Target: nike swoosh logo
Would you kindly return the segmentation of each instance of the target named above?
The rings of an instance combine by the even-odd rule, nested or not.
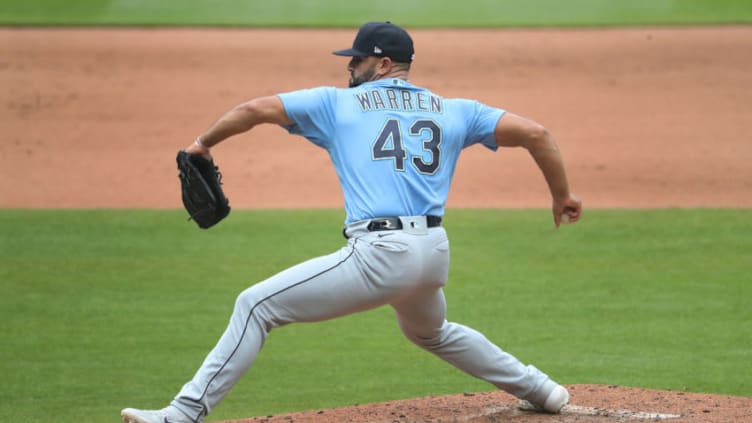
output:
[[[381,238],[388,236],[395,235],[392,233],[388,233],[384,234],[379,234],[377,235],[380,239]]]

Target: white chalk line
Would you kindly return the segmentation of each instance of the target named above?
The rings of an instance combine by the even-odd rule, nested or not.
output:
[[[572,405],[565,405],[562,409],[562,414],[567,413],[594,416],[600,416],[626,418],[641,419],[668,419],[679,418],[682,416],[675,414],[661,413],[638,411],[605,409]]]
[[[682,416],[675,414],[627,410],[608,409],[571,405],[565,405],[561,411],[561,415],[574,414],[584,416],[599,416],[632,419],[644,419],[661,420],[668,419],[679,418]],[[501,406],[485,408],[479,413],[468,415],[458,416],[452,421],[463,422],[507,411],[512,411],[535,412],[535,410],[525,406],[524,402],[519,406],[515,407],[505,406]]]
[[[572,414],[584,416],[595,416],[612,417],[624,419],[629,419],[642,420],[646,419],[657,420],[680,418],[681,415],[674,414],[650,412],[626,410],[608,409],[571,405],[565,405],[561,411],[562,415]],[[535,410],[530,408],[523,401],[520,406],[497,406],[484,408],[479,413],[457,415],[451,418],[451,422],[461,423],[471,421],[483,417],[498,414],[504,412],[535,412]],[[393,418],[379,423],[391,423],[395,421]]]

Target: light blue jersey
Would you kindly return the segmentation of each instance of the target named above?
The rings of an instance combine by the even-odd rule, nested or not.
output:
[[[291,133],[301,135],[328,151],[343,189],[347,223],[380,217],[430,215],[443,216],[448,193],[459,155],[463,148],[478,143],[496,151],[494,130],[504,111],[471,100],[461,99],[446,99],[401,79],[390,78],[366,83],[354,88],[322,87],[279,94],[288,117],[295,123],[285,128]]]

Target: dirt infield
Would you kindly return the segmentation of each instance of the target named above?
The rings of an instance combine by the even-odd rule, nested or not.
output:
[[[570,170],[571,182],[588,207],[752,206],[752,128],[747,122],[752,111],[752,26],[715,28],[507,31],[414,31],[417,56],[411,79],[448,97],[475,98],[533,118],[547,126],[559,141]],[[344,86],[346,59],[331,56],[330,51],[351,44],[353,31],[255,30],[54,30],[0,29],[0,122],[4,132],[0,146],[0,207],[139,207],[180,208],[174,159],[176,149],[184,147],[230,106],[255,96],[319,85]],[[224,173],[228,197],[235,208],[342,207],[341,193],[325,152],[277,127],[265,127],[216,149],[215,156]],[[453,207],[546,207],[549,203],[544,182],[524,151],[506,150],[494,155],[476,146],[461,157],[448,206]]]
[[[752,207],[752,101],[752,26],[713,28],[655,28],[599,30],[413,31],[418,55],[410,79],[445,96],[474,98],[533,118],[547,126],[559,141],[570,171],[570,180],[587,207]],[[174,153],[189,143],[227,108],[252,97],[319,85],[344,86],[346,60],[329,55],[332,50],[350,45],[353,31],[271,30],[0,29],[0,123],[3,129],[0,144],[0,208],[180,208]],[[572,405],[559,417],[518,412],[513,398],[499,392],[424,398],[250,419],[245,422],[548,422],[658,420],[689,422],[732,422],[752,420],[752,399],[602,386],[572,385]],[[326,153],[276,127],[264,127],[215,149],[215,156],[223,171],[227,193],[233,208],[341,207],[342,199]],[[449,207],[547,207],[549,202],[544,182],[529,157],[518,149],[491,154],[481,148],[470,148],[461,158],[449,203]]]

